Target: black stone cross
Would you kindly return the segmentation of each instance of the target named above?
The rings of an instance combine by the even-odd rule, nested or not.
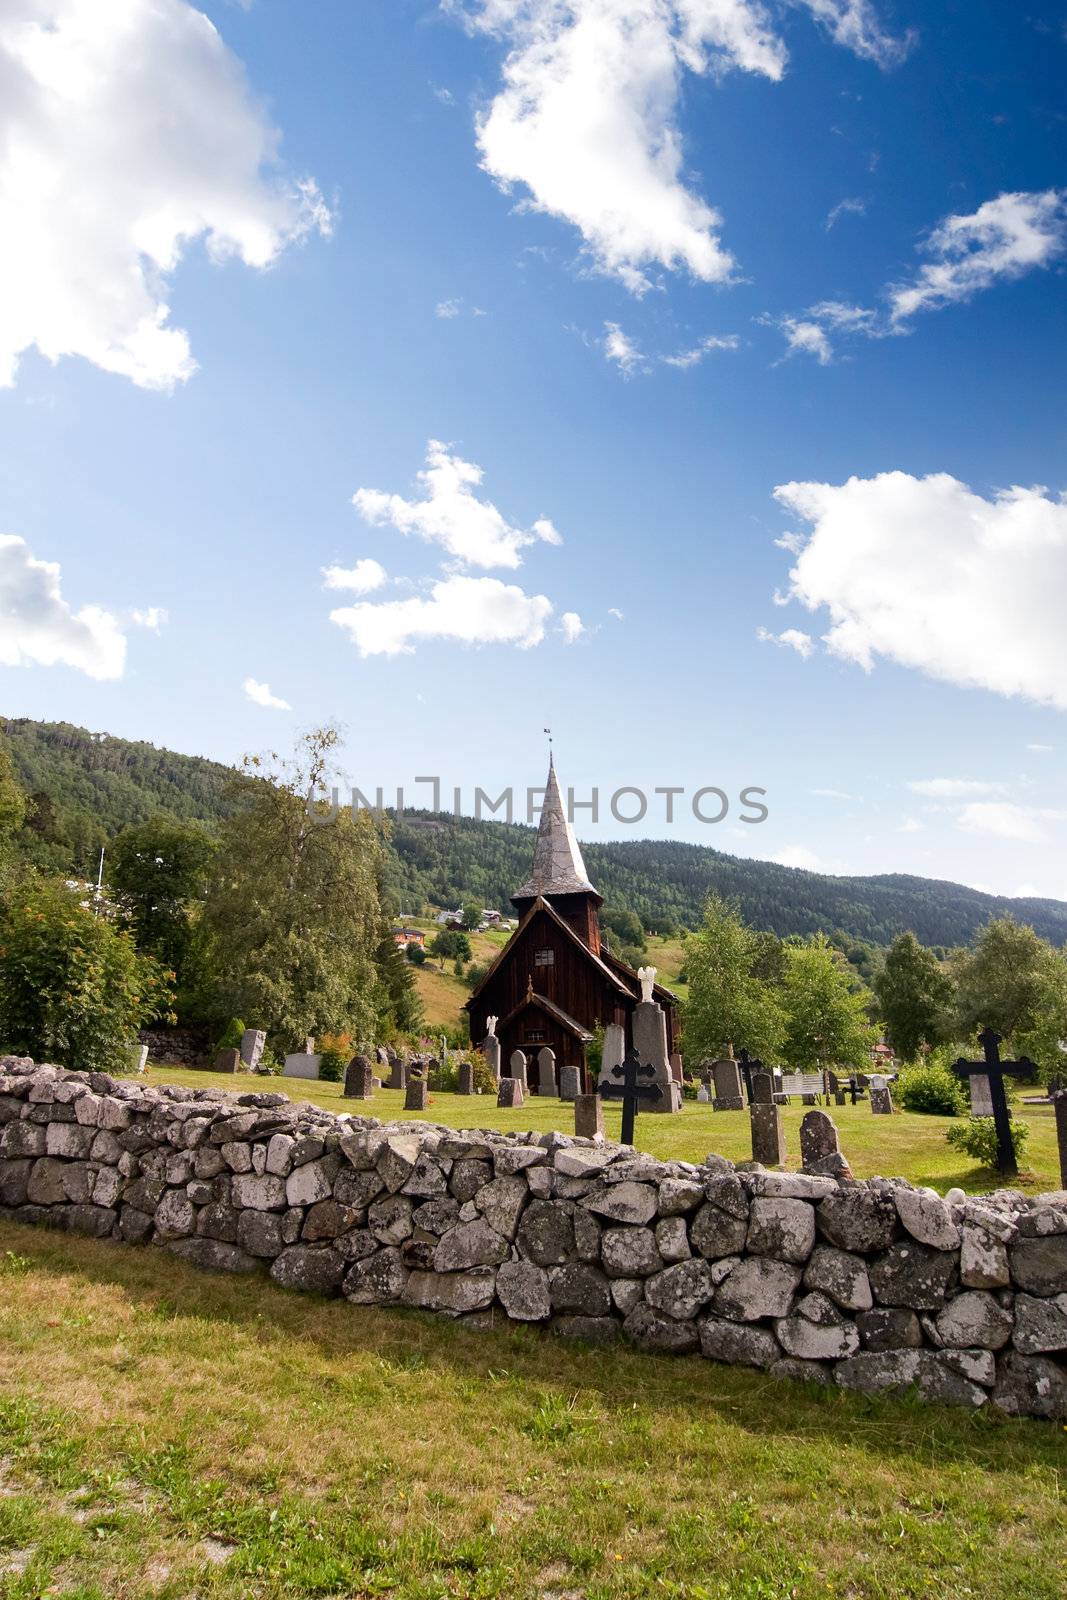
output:
[[[1001,1061],[999,1053],[1000,1035],[990,1028],[986,1028],[977,1036],[984,1053],[984,1060],[980,1062],[958,1059],[951,1070],[964,1080],[979,1074],[988,1078],[997,1142],[997,1167],[1002,1174],[1015,1175],[1018,1170],[1003,1074],[1020,1077],[1029,1076],[1036,1072],[1035,1064],[1024,1056],[1016,1061]]]
[[[623,1063],[611,1069],[611,1076],[623,1080],[617,1086],[603,1079],[599,1084],[597,1092],[604,1098],[622,1098],[622,1115],[621,1144],[633,1144],[634,1120],[641,1101],[654,1102],[663,1098],[663,1089],[655,1083],[641,1083],[638,1079],[654,1077],[655,1069],[652,1065],[642,1066],[633,1045],[627,1050]]]
[[[742,1048],[738,1055],[738,1063],[745,1086],[746,1096],[750,1106],[753,1102],[752,1084],[754,1072],[767,1070],[761,1060],[750,1057],[749,1053],[746,1048]]]

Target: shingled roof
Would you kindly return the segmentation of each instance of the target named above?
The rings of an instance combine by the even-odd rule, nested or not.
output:
[[[551,759],[535,847],[531,877],[511,896],[514,902],[545,896],[580,893],[597,893],[589,878],[571,825],[567,817],[553,763]]]

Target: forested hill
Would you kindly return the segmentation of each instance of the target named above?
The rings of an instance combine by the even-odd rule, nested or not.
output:
[[[908,876],[836,877],[734,857],[704,846],[659,839],[582,845],[590,876],[609,905],[635,910],[645,922],[668,920],[693,927],[709,889],[737,899],[751,924],[784,935],[824,930],[883,945],[901,930],[911,929],[924,944],[952,946],[965,943],[990,916],[1010,912],[1059,945],[1067,941],[1067,903],[1045,899],[1007,899],[990,896],[954,883]],[[49,829],[64,870],[93,871],[98,849],[126,825],[159,813],[215,824],[228,812],[230,769],[215,762],[61,724],[0,718],[0,727],[22,786],[52,803]],[[411,812],[392,826],[389,883],[398,909],[414,915],[425,903],[453,907],[468,899],[509,912],[509,893],[528,876],[534,831],[520,825]]]

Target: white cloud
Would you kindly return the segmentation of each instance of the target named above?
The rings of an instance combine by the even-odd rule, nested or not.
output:
[[[938,778],[909,781],[907,787],[914,793],[928,798],[941,799],[960,799],[971,796],[985,796],[1005,793],[1005,784],[983,780]]]
[[[1048,753],[1052,753],[1055,748],[1051,745],[1040,743],[1030,743],[1025,747],[1029,752],[1043,754]]]
[[[685,370],[699,364],[710,352],[722,350],[737,350],[741,342],[737,335],[711,336],[704,337],[696,346],[672,356],[661,357],[662,363]]]
[[[923,248],[932,258],[911,283],[895,285],[890,289],[890,320],[895,326],[922,310],[939,309],[951,303],[966,300],[1002,279],[1013,279],[1045,266],[1061,254],[1067,242],[1067,190],[1050,190],[1038,193],[1004,193],[983,204],[973,214],[948,216],[936,226]]]
[[[74,354],[146,388],[168,389],[196,370],[188,334],[168,322],[167,280],[191,244],[201,239],[213,261],[235,256],[251,267],[267,268],[288,244],[315,229],[328,233],[331,217],[313,181],[285,181],[276,170],[278,137],[249,93],[241,66],[203,13],[183,0],[5,0],[0,15],[0,321],[0,385],[13,385],[20,354],[34,345],[51,361]]]
[[[789,597],[813,612],[827,608],[831,626],[824,640],[831,653],[870,670],[878,656],[956,685],[982,688],[1067,709],[1067,506],[1040,487],[1007,489],[986,500],[946,473],[919,478],[897,471],[835,485],[813,482],[784,484],[773,492],[780,503],[812,526],[791,571]]]
[[[798,316],[760,319],[783,330],[787,342],[786,357],[799,351],[811,354],[824,366],[831,359],[832,349],[827,331],[878,338],[910,332],[909,321],[918,313],[969,300],[977,293],[1053,263],[1067,249],[1067,189],[1004,193],[984,203],[973,213],[944,217],[934,228],[921,248],[931,257],[912,278],[887,285],[881,292],[882,308],[858,306],[832,300],[813,305]]]
[[[283,699],[274,695],[266,682],[260,682],[250,676],[244,680],[243,689],[247,698],[264,708],[291,711],[291,705]]]
[[[608,607],[608,614],[620,622],[624,620],[624,612],[620,609],[616,607]]]
[[[526,649],[541,642],[553,604],[543,595],[528,596],[522,589],[496,579],[452,576],[434,583],[428,598],[416,597],[378,604],[365,602],[330,612],[330,620],[348,632],[361,655],[412,653],[417,640],[446,639],[470,644],[509,643]]]
[[[356,593],[368,593],[381,587],[386,583],[388,575],[380,563],[370,557],[357,560],[353,568],[347,569],[334,565],[322,569],[325,588],[337,590],[350,590]]]
[[[444,300],[438,302],[435,308],[435,316],[440,319],[448,320],[458,317],[461,313],[462,306],[458,299],[453,298]]]
[[[842,215],[853,214],[863,216],[866,211],[866,202],[858,198],[845,198],[836,204],[827,215],[825,226],[827,231],[831,230],[840,219]]]
[[[630,376],[643,359],[640,351],[616,322],[605,322],[605,335],[602,345],[606,359],[615,363],[624,376]]]
[[[453,454],[448,446],[434,439],[428,442],[426,468],[418,474],[418,482],[426,492],[424,500],[410,500],[374,489],[359,488],[352,501],[368,524],[390,525],[405,534],[414,533],[426,541],[439,544],[452,558],[473,566],[517,568],[521,563],[520,550],[539,541],[559,545],[562,538],[548,518],[538,518],[528,532],[508,523],[493,503],[478,498],[474,492],[483,480],[483,469]]]
[[[896,831],[907,834],[912,834],[924,831],[924,824],[916,818],[910,815],[905,817]]]
[[[793,650],[805,660],[813,654],[814,642],[808,634],[795,629],[787,629],[778,635],[760,626],[757,630],[757,637],[760,641]]]
[[[142,609],[133,609],[130,614],[130,620],[135,625],[157,633],[169,620],[169,615],[167,609],[160,607],[153,606]]]
[[[578,613],[569,611],[562,614],[560,620],[560,628],[566,644],[572,644],[587,631]]]
[[[796,353],[806,353],[815,356],[819,364],[826,365],[832,360],[833,348],[825,331],[818,323],[811,320],[782,317],[776,324],[785,335],[787,348],[783,360]]]
[[[1038,842],[1046,836],[1042,822],[1067,820],[1067,812],[1047,809],[1025,807],[1007,802],[974,802],[965,806],[958,816],[957,825],[966,831],[998,838],[1026,842]]]
[[[97,605],[85,605],[75,612],[62,596],[60,564],[34,558],[24,540],[14,535],[0,535],[0,665],[15,666],[30,664],[70,666],[97,680],[120,679],[125,667],[126,640],[117,617]]]
[[[806,847],[796,845],[787,847],[769,859],[777,864],[787,867],[804,870],[815,871],[823,870],[820,861],[816,853]]]
[[[731,277],[735,262],[719,240],[720,216],[686,181],[683,142],[677,118],[683,73],[718,76],[733,67],[778,81],[786,70],[787,52],[761,0],[465,0],[450,0],[472,25],[501,39],[507,47],[502,88],[476,125],[482,166],[504,189],[522,186],[525,208],[555,216],[578,228],[591,263],[640,294],[651,288],[650,269],[683,270],[702,282],[723,282]],[[900,58],[907,46],[881,33],[869,0],[794,0],[846,47],[885,66]]]
[[[846,792],[831,788],[815,788],[811,792],[814,796],[824,798],[847,802],[853,801],[855,797]]]

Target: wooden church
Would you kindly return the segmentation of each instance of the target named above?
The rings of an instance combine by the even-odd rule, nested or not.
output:
[[[537,1052],[547,1044],[555,1053],[556,1067],[573,1064],[582,1070],[584,1087],[589,1088],[586,1051],[598,1026],[621,1024],[629,1047],[632,1014],[642,995],[637,972],[602,947],[598,911],[603,899],[590,881],[562,799],[551,759],[530,877],[511,897],[520,917],[519,926],[468,1001],[471,1039],[478,1044],[488,1032],[488,1017],[495,1016],[504,1072],[515,1049],[526,1053],[530,1087],[537,1086]],[[668,1051],[677,1049],[678,1027],[675,995],[656,984],[652,995],[666,1012]]]

